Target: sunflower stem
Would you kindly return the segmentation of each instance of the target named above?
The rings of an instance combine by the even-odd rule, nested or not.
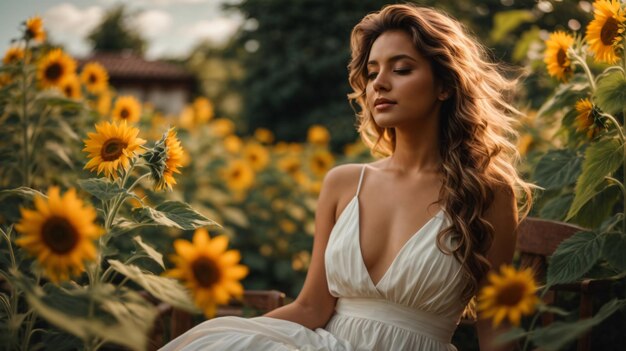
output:
[[[24,52],[25,52],[24,60],[22,60],[21,68],[22,78],[22,109],[23,143],[23,185],[30,188],[30,177],[29,156],[28,133],[28,127],[29,123],[27,101],[27,79],[26,64],[28,57],[29,40],[26,40]]]
[[[595,79],[594,79],[593,75],[584,59],[580,56],[574,51],[572,50],[570,53],[573,58],[581,65],[589,81],[591,87],[592,93],[592,94],[595,93],[596,89]]]
[[[541,314],[541,312],[537,312],[533,317],[529,326],[528,330],[528,334],[530,334],[534,328],[535,325],[538,319]],[[543,303],[543,299],[545,295],[549,290],[550,286],[546,285],[541,292],[539,299],[542,301],[539,303]],[[526,351],[528,346],[529,346],[530,340],[527,335],[522,350],[522,351]]]
[[[618,131],[620,138],[622,142],[626,141],[625,132],[626,134],[626,132],[622,131],[622,127],[616,119],[611,114],[605,113],[601,113],[600,115],[606,118],[612,122],[616,128],[617,132]]]
[[[151,175],[149,174],[151,173],[146,173],[136,179],[133,183],[127,190],[129,192],[133,190],[136,185],[143,179]]]

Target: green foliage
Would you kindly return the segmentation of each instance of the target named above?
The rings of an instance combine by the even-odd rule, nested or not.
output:
[[[528,10],[513,10],[509,11],[504,11],[496,13],[493,18],[494,24],[490,34],[490,39],[494,42],[499,42],[507,35],[523,23],[528,22],[533,22],[535,18],[534,14]]]
[[[148,272],[142,272],[137,266],[133,265],[124,264],[116,260],[110,260],[108,261],[112,268],[138,284],[153,296],[161,301],[169,303],[173,306],[190,312],[197,313],[198,311],[190,297],[188,291],[181,286],[177,281],[170,278],[160,277]]]
[[[572,218],[580,209],[585,203],[598,193],[597,186],[604,182],[604,177],[613,173],[622,165],[624,156],[624,147],[623,142],[616,138],[607,138],[593,144],[586,150],[585,157],[582,167],[582,173],[577,182],[575,192],[575,197],[566,219]]]
[[[591,318],[581,320],[574,322],[562,322],[558,321],[545,328],[535,331],[531,337],[531,339],[535,344],[543,349],[551,351],[554,350],[561,350],[569,343],[573,341],[592,327],[597,325],[617,311],[626,307],[626,300],[619,300],[615,299],[602,306],[598,312]]]
[[[92,30],[88,37],[93,45],[93,50],[97,52],[121,52],[127,50],[140,55],[144,53],[146,46],[146,41],[134,30],[128,27],[126,23],[129,17],[123,4],[110,9],[105,15],[101,23]]]
[[[614,71],[602,77],[597,81],[596,102],[602,111],[614,115],[623,113],[625,109],[626,95],[626,77],[622,71]]]
[[[550,285],[574,281],[584,275],[596,262],[601,255],[605,237],[596,233],[583,231],[576,234],[562,242],[554,253],[548,265],[547,278],[547,284]]]
[[[582,158],[573,150],[565,149],[559,150],[551,150],[542,156],[536,166],[536,170],[533,176],[533,180],[540,186],[546,189],[555,189],[564,187],[574,183],[579,176],[581,171]]]
[[[165,201],[154,208],[148,207],[133,209],[132,215],[136,223],[144,225],[158,225],[170,227],[186,230],[192,230],[207,226],[220,226],[215,222],[208,219],[196,211],[187,204],[182,202],[174,201]]]

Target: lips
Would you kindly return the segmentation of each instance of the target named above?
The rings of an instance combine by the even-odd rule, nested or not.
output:
[[[384,98],[377,98],[374,103],[374,106],[377,107],[380,105],[389,105],[396,104],[396,102],[392,100]]]
[[[392,100],[384,98],[379,98],[375,100],[374,105],[374,109],[378,112],[383,112],[391,108],[396,105],[396,102]]]

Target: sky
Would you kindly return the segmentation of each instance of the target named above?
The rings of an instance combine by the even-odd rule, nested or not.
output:
[[[232,3],[237,0],[125,0],[126,9],[138,11],[130,20],[130,25],[137,29],[148,42],[146,57],[150,59],[166,58],[184,58],[197,43],[207,40],[219,45],[227,40],[243,22],[243,17],[237,13],[228,13],[220,9],[224,2]],[[11,39],[19,37],[20,23],[31,16],[38,15],[42,17],[46,31],[52,42],[64,45],[66,50],[76,57],[83,57],[89,54],[91,48],[89,42],[85,39],[88,34],[99,22],[106,11],[122,1],[115,0],[0,0],[0,55],[4,53],[11,45]]]

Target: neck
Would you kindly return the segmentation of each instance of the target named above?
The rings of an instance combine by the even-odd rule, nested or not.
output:
[[[395,150],[387,162],[387,168],[402,174],[413,174],[422,173],[439,172],[441,164],[440,147],[438,129],[438,118],[430,118],[420,121],[419,125],[408,127],[399,126],[395,128],[396,140]]]

